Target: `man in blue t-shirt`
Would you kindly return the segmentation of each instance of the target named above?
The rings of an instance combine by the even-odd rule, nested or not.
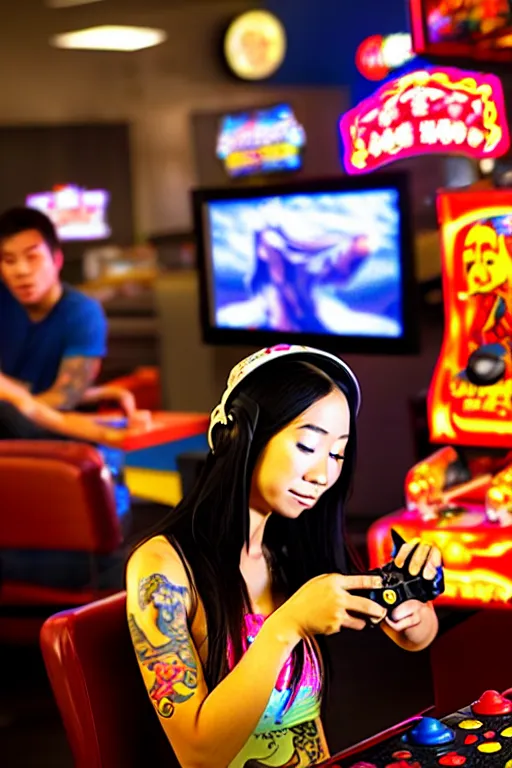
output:
[[[24,385],[39,400],[56,409],[72,409],[81,401],[86,391],[98,375],[102,359],[106,353],[107,324],[101,305],[97,301],[62,283],[60,277],[63,255],[54,226],[44,214],[34,209],[20,207],[11,209],[0,215],[0,372]]]

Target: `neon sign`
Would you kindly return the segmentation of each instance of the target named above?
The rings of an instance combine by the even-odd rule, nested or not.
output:
[[[443,291],[445,306],[445,331],[442,347],[429,392],[429,425],[431,440],[467,446],[512,448],[512,355],[509,344],[512,327],[512,193],[506,189],[439,194],[438,207],[442,244]]]
[[[242,113],[225,116],[222,121],[217,143],[217,155],[223,162],[229,176],[234,177],[252,174],[298,170],[302,164],[301,151],[305,145],[306,139],[304,128],[298,121],[289,105],[280,105],[247,113]]]
[[[287,41],[285,28],[279,19],[268,11],[261,10],[247,11],[239,16],[232,22],[227,31],[224,42],[225,57],[229,67],[236,76],[242,79],[252,81],[265,79],[273,75],[282,64],[286,54]]]
[[[48,216],[56,228],[58,236],[62,241],[79,240],[98,240],[110,237],[111,229],[107,220],[107,212],[110,196],[108,192],[100,189],[94,190],[89,190],[73,185],[60,185],[55,187],[50,191],[29,195],[26,199],[26,206],[39,210]]]
[[[396,33],[388,36],[374,35],[366,38],[359,46],[356,52],[356,67],[363,76],[370,80],[378,81],[384,79],[391,71],[401,66],[414,57],[411,34],[405,33]]]
[[[347,173],[354,174],[369,172],[395,160],[426,154],[439,153],[460,154],[479,159],[501,156],[508,150],[510,142],[501,83],[497,76],[472,72],[446,67],[431,67],[408,73],[386,83],[367,99],[341,117],[339,127],[344,148],[343,163]]]

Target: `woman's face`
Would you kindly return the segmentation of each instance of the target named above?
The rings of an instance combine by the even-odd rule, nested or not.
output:
[[[347,399],[340,390],[336,389],[317,401],[270,440],[262,452],[256,464],[251,483],[250,508],[264,514],[273,512],[292,518],[299,516],[303,510],[312,507],[323,493],[335,484],[341,474],[345,449],[349,436],[350,414]]]

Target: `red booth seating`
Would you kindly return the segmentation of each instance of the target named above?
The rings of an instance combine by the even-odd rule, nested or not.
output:
[[[129,635],[126,617],[126,598],[123,592],[89,605],[61,612],[48,619],[42,627],[40,639],[45,664],[73,754],[76,768],[137,768],[141,766],[160,765],[173,768],[178,765],[145,690]]]
[[[159,368],[148,366],[138,368],[130,374],[116,379],[105,382],[105,386],[116,386],[124,388],[128,390],[133,394],[138,409],[154,411],[161,410],[161,392],[160,373]]]
[[[101,591],[97,586],[96,556],[116,553],[122,542],[122,531],[116,512],[113,484],[100,453],[89,445],[62,441],[0,441],[0,550],[53,550],[90,553],[90,586],[79,590],[50,588],[28,583],[10,582],[0,574],[0,640],[20,640],[36,638],[42,623],[47,616],[59,609],[89,602],[112,592]]]

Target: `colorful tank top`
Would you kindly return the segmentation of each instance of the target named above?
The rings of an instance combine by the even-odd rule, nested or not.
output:
[[[248,761],[255,761],[254,765],[272,766],[313,765],[328,755],[321,752],[320,737],[314,738],[316,727],[314,722],[320,718],[322,679],[322,671],[319,658],[312,646],[306,645],[304,669],[296,691],[292,699],[293,658],[289,657],[281,670],[264,712],[254,732],[242,750],[227,768],[243,768]],[[258,614],[247,614],[244,619],[243,647],[245,652],[263,626],[266,617]],[[298,739],[302,741],[304,749],[300,749],[302,756],[300,764],[294,758]],[[314,752],[310,761],[304,762],[304,755]],[[235,664],[230,650],[230,666]]]

